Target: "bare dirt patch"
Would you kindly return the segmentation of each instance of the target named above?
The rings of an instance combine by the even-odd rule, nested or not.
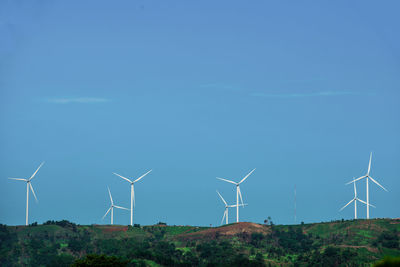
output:
[[[246,222],[242,222],[220,227],[211,228],[204,230],[191,233],[184,233],[176,236],[177,239],[189,241],[188,240],[214,239],[221,237],[231,237],[237,235],[244,234],[248,234],[249,236],[253,233],[257,233],[268,234],[271,232],[270,227],[258,224]]]
[[[347,248],[355,248],[353,249],[365,248],[369,251],[375,253],[379,252],[378,251],[378,249],[376,248],[371,247],[367,246],[360,246],[344,245],[338,245],[338,247]]]
[[[128,226],[101,226],[99,227],[98,225],[98,228],[102,230],[102,232],[106,233],[117,232],[126,232],[128,230]]]

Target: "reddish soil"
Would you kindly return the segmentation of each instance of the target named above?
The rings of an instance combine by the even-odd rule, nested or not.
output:
[[[247,235],[250,237],[252,233],[259,233],[266,234],[270,233],[270,227],[258,224],[246,222],[241,222],[230,225],[221,227],[211,228],[204,230],[196,232],[190,233],[177,235],[176,238],[187,241],[197,239],[195,240],[202,239],[215,239],[219,237],[229,237],[242,234],[245,236]]]
[[[100,226],[102,227],[97,227],[99,228],[104,232],[110,233],[111,232],[126,232],[128,228],[128,226]]]
[[[191,228],[186,230],[182,233],[180,234],[183,235],[193,230],[193,229],[197,229],[194,227]]]
[[[356,249],[361,248],[365,248],[369,251],[375,253],[379,252],[378,251],[378,249],[376,248],[365,246],[360,246],[344,245],[338,245],[338,247],[349,248],[354,248]]]

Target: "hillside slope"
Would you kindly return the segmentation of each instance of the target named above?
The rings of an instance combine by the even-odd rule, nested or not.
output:
[[[19,226],[0,226],[0,266],[68,266],[77,259],[89,254],[103,254],[116,256],[123,260],[130,266],[229,266],[266,266],[270,265],[301,266],[317,265],[332,266],[357,266],[374,262],[386,255],[399,256],[400,219],[375,219],[373,220],[357,220],[295,225],[264,225],[244,222],[215,227],[175,226],[157,225],[140,227],[100,225],[81,226],[65,221],[57,222],[49,221],[43,225]]]

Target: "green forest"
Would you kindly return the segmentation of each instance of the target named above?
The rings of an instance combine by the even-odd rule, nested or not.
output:
[[[68,221],[48,221],[42,224],[34,223],[28,226],[12,226],[0,225],[0,266],[172,266],[372,266],[398,266],[400,253],[399,243],[400,227],[400,219],[374,219],[372,220],[344,220],[321,223],[289,225],[276,225],[267,221],[263,224],[247,223],[236,223],[217,227],[171,226],[161,222],[155,225],[143,226],[137,224],[133,226],[109,225],[78,225]]]

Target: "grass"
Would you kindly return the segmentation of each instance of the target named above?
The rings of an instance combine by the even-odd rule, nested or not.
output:
[[[175,248],[177,249],[183,252],[184,253],[192,251],[191,250],[191,248],[187,247],[179,247]]]
[[[373,247],[374,241],[385,231],[389,231],[396,230],[400,232],[400,220],[386,219],[378,219],[362,220],[339,221],[324,223],[289,225],[275,225],[274,228],[283,231],[287,231],[291,228],[295,230],[300,229],[307,234],[311,232],[314,241],[320,248],[321,253],[326,246],[336,246],[342,248],[347,248],[358,253],[359,262],[373,262],[385,256],[400,257],[400,250],[381,247],[380,242],[377,247]],[[72,238],[89,234],[92,242],[99,240],[132,238],[140,241],[150,237],[155,237],[175,244],[176,248],[184,253],[192,250],[194,248],[186,247],[187,241],[179,241],[180,235],[197,232],[203,230],[210,229],[210,227],[182,226],[162,226],[158,225],[138,227],[130,227],[119,225],[93,225],[77,226],[74,232],[72,228],[55,225],[39,225],[30,227],[18,226],[9,226],[7,230],[18,235],[19,242],[29,244],[29,240],[34,237],[43,240],[49,239],[59,244],[61,249],[68,250],[68,240]],[[272,257],[267,253],[263,254],[265,261],[277,264],[288,264],[293,261],[299,256],[296,254],[287,254],[278,258]],[[233,235],[228,237],[222,236],[218,239],[229,238],[230,243],[234,249],[249,251],[253,248],[248,245],[247,246],[239,236]],[[207,241],[213,238],[208,232],[205,234],[200,233],[195,237],[195,241],[200,240]],[[160,266],[154,262],[149,260],[145,262],[149,266]],[[212,228],[213,229],[232,226],[231,224]],[[321,237],[321,239],[314,239],[317,236]],[[251,257],[255,257],[253,251]],[[259,251],[263,253],[266,251]]]
[[[155,267],[159,267],[162,266],[153,261],[149,260],[144,260],[146,264],[146,266]]]
[[[400,251],[396,249],[384,248],[381,249],[383,255],[388,256],[395,257],[399,257],[400,255]]]
[[[370,259],[371,261],[375,261],[382,257],[379,254],[371,252],[368,249],[364,248],[358,248],[357,250],[356,248],[357,255],[358,253],[357,257],[361,263],[362,262],[366,260],[366,259]]]
[[[195,231],[196,227],[190,226],[168,226],[164,227],[164,228],[166,232],[166,235],[171,236],[180,235],[178,234],[193,232]]]
[[[42,234],[45,232],[50,233],[48,234],[53,234],[57,232],[65,232],[65,229],[59,226],[55,225],[37,225],[39,226],[23,227],[17,227],[15,230],[18,236],[25,236],[29,234]],[[13,230],[13,228],[12,228],[9,230]]]

